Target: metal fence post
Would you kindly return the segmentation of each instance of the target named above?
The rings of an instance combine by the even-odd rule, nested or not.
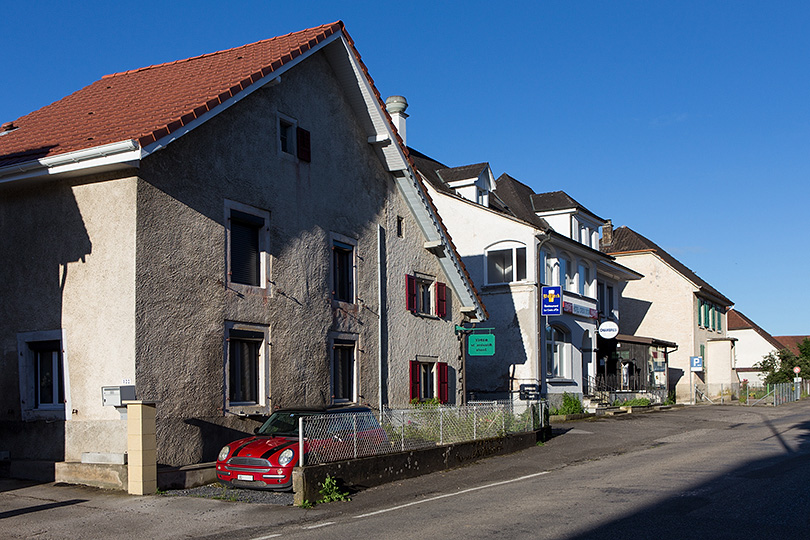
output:
[[[353,443],[354,449],[354,458],[358,458],[358,445],[357,438],[358,440],[357,433],[358,433],[357,426],[357,416],[355,413],[353,416],[353,435],[354,445]]]
[[[401,411],[401,450],[404,451],[405,449],[405,411]]]
[[[473,439],[476,440],[477,438],[477,408],[475,405],[473,408],[473,421],[474,419],[473,428]]]
[[[300,416],[299,419],[299,467],[303,467],[305,465],[304,456],[304,416]]]
[[[443,445],[443,439],[444,431],[443,433],[444,421],[443,423],[444,417],[444,410],[441,408],[439,408],[440,431],[439,443]]]

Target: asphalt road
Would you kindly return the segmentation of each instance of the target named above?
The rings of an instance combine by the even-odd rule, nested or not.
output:
[[[488,459],[471,466],[353,493],[351,502],[323,504],[311,509],[182,497],[134,497],[85,488],[48,485],[28,486],[9,480],[0,481],[0,538],[217,538],[240,539],[303,538],[312,539],[344,537],[399,539],[424,538],[551,538],[558,539],[709,538],[810,539],[810,400],[777,408],[747,408],[735,406],[704,406],[555,425],[555,438],[543,445],[512,455]]]

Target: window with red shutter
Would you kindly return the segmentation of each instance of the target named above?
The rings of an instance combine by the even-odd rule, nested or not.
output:
[[[445,317],[446,313],[446,284],[440,282],[436,282],[435,285],[436,306],[435,310],[437,317]]]
[[[416,310],[416,280],[415,276],[411,275],[406,275],[406,308],[408,311],[415,312]]]
[[[449,387],[448,368],[448,364],[444,362],[437,362],[438,374],[438,398],[440,403],[447,403],[449,400]]]
[[[409,371],[410,389],[410,400],[415,400],[413,399],[419,400],[420,396],[420,363],[417,361],[410,361]]]

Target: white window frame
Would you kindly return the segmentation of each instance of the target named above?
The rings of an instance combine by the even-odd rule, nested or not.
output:
[[[330,242],[329,246],[330,254],[330,288],[333,304],[349,304],[347,305],[357,304],[357,300],[358,292],[357,288],[358,272],[358,251],[357,247],[358,243],[357,239],[332,232],[330,235]],[[342,244],[351,248],[351,260],[350,293],[351,301],[349,302],[335,298],[336,294],[335,267],[335,258],[334,249],[337,243]]]
[[[329,361],[330,383],[332,403],[356,403],[359,395],[358,380],[358,354],[359,350],[357,334],[343,333],[332,333],[329,338]],[[351,344],[352,349],[351,366],[351,396],[339,398],[335,397],[335,363],[336,359],[335,355],[336,347],[347,345]]]
[[[526,244],[518,241],[510,240],[499,242],[489,246],[485,251],[484,264],[485,285],[499,285],[513,283],[525,282],[528,280],[529,270],[528,252]],[[491,276],[489,270],[490,254],[496,252],[501,252],[504,251],[511,251],[511,267],[512,279],[508,281],[490,281]],[[518,249],[523,249],[524,256],[523,258],[524,266],[522,279],[519,279],[518,264]]]
[[[594,270],[590,262],[584,260],[580,260],[577,269],[577,278],[578,292],[581,296],[591,298],[595,297],[593,290]],[[587,272],[587,280],[582,274],[584,268]]]
[[[270,336],[269,326],[231,321],[225,321],[224,369],[224,397],[225,409],[230,412],[238,414],[266,413],[270,411],[270,354],[269,350]],[[230,372],[232,363],[230,343],[233,330],[261,334],[257,371],[258,381],[258,394],[256,403],[250,402],[231,402],[230,397]],[[232,338],[236,340],[245,338]]]
[[[578,293],[577,280],[577,276],[573,266],[574,263],[572,258],[566,254],[562,253],[557,258],[557,271],[559,282],[558,284],[561,286],[563,291]],[[564,260],[566,262],[564,271],[562,261]]]
[[[570,330],[561,325],[547,325],[546,330],[545,342],[546,347],[547,375],[550,379],[561,379],[570,380],[572,376],[573,355]],[[563,341],[558,341],[552,339],[552,331],[557,331],[563,335]]]
[[[270,249],[270,233],[269,229],[270,217],[270,212],[249,205],[225,199],[224,220],[226,232],[226,281],[229,287],[238,290],[268,289],[269,283],[271,262],[269,253]],[[259,239],[259,281],[258,285],[245,284],[232,281],[231,257],[233,244],[231,230],[231,216],[233,210],[247,214],[263,220],[264,225],[258,227]]]
[[[22,420],[69,420],[72,415],[68,412],[72,411],[70,393],[69,365],[64,332],[61,328],[57,330],[40,331],[17,333],[17,341],[21,410]],[[62,404],[39,406],[36,402],[36,370],[34,364],[35,355],[29,346],[30,343],[42,342],[55,341],[60,342],[62,368],[64,400]]]
[[[420,379],[419,394],[420,392],[419,401],[425,401],[433,399],[439,400],[439,380],[438,376],[439,370],[437,369],[439,360],[438,356],[431,356],[417,355],[416,360],[419,365],[419,377]],[[429,394],[425,392],[423,373],[423,369],[429,369],[430,389],[432,390]]]
[[[298,124],[297,120],[289,116],[279,112],[277,115],[277,147],[278,155],[287,159],[298,160],[297,130]],[[288,149],[287,151],[283,150],[282,143],[282,127],[286,123],[289,127],[289,134],[287,143]]]

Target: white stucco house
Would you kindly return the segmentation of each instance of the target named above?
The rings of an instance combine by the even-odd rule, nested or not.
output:
[[[485,163],[450,168],[412,149],[411,155],[418,171],[426,181],[430,195],[487,306],[490,317],[486,325],[495,336],[496,348],[494,356],[467,357],[469,396],[476,399],[501,398],[517,394],[521,385],[539,385],[542,394],[557,402],[565,391],[582,397],[597,374],[597,329],[601,320],[619,320],[619,289],[624,280],[640,279],[641,275],[624,267],[599,250],[599,231],[604,221],[563,192],[537,194],[526,185],[505,174],[495,180],[489,165]],[[560,285],[563,290],[563,314],[546,318],[540,314],[542,285]]]
[[[727,335],[737,340],[734,349],[735,354],[734,361],[734,369],[740,382],[746,380],[752,385],[764,385],[764,373],[756,366],[763,358],[784,348],[779,341],[738,310],[731,308],[727,314]]]

